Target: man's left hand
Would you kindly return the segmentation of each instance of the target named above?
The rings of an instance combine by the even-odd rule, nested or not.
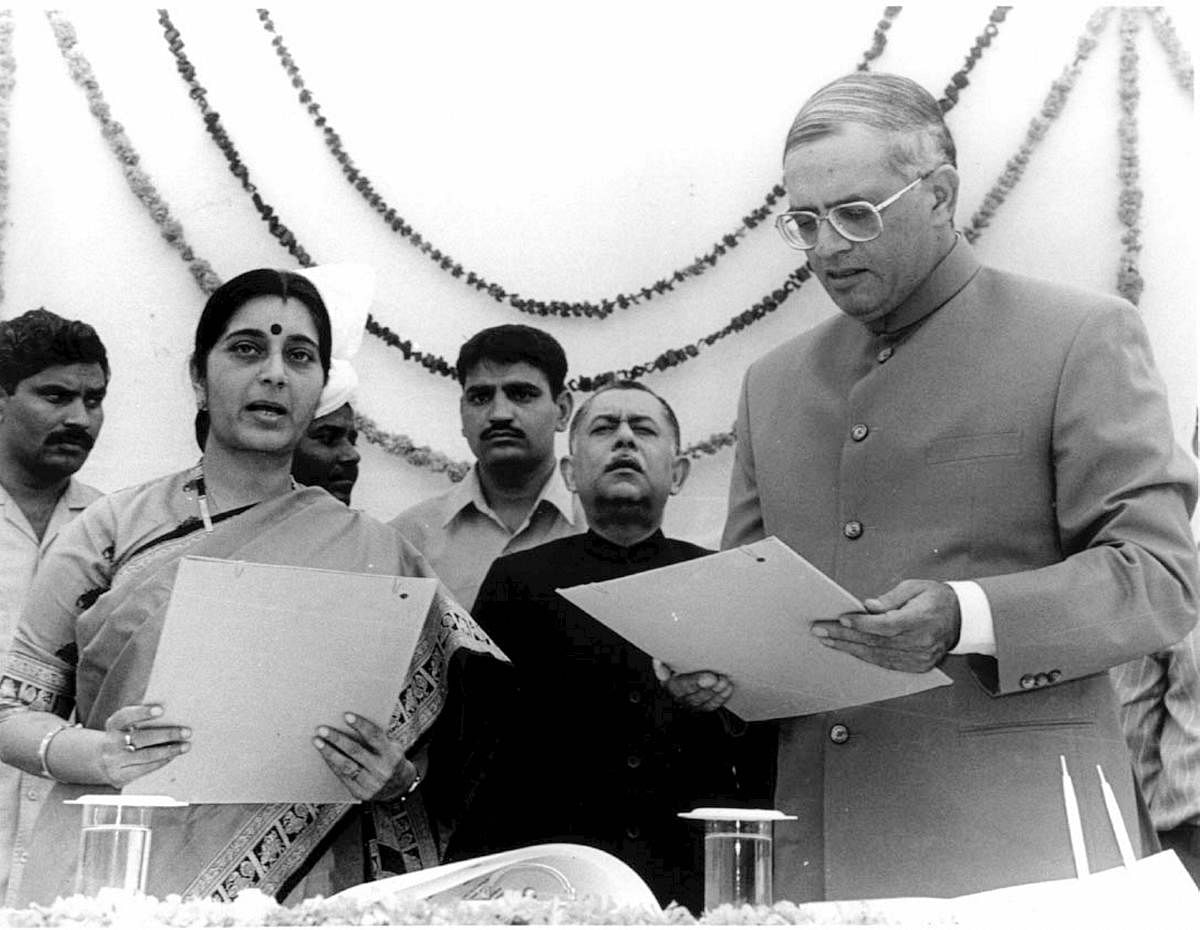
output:
[[[845,614],[835,621],[819,621],[812,624],[813,633],[821,638],[822,644],[850,654],[878,666],[909,672],[924,672],[934,668],[957,643],[960,635],[961,619],[957,594],[945,583],[926,580],[904,580],[888,592],[863,602],[867,612]]]
[[[732,682],[727,676],[710,671],[700,671],[686,674],[672,674],[663,682],[668,691],[675,700],[692,709],[703,711],[713,711],[724,705],[733,694],[734,687]]]

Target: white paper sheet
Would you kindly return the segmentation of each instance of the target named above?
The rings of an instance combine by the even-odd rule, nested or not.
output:
[[[810,622],[864,609],[860,602],[774,536],[749,545],[619,579],[562,589],[558,593],[676,671],[714,670],[732,677],[736,690],[726,707],[748,721],[802,715],[900,697],[951,682],[940,670],[917,674],[884,669],[820,644],[810,631]]]
[[[179,569],[144,701],[162,703],[165,721],[192,728],[192,748],[163,767],[130,783],[125,790],[137,794],[161,794],[192,803],[276,802],[345,802],[353,799],[311,743],[319,724],[349,731],[342,714],[351,711],[386,726],[411,659],[437,584],[437,580],[351,573],[200,558],[184,558]]]

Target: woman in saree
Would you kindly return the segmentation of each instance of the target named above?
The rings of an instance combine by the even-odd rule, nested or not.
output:
[[[330,368],[330,320],[319,289],[302,274],[262,269],[236,276],[213,293],[200,316],[190,365],[203,455],[194,467],[103,497],[66,528],[39,569],[0,681],[0,752],[6,762],[56,781],[37,823],[20,893],[21,902],[48,903],[74,889],[80,810],[61,801],[111,791],[171,761],[189,748],[190,728],[156,724],[164,709],[142,703],[177,568],[184,555],[405,576],[432,576],[426,561],[395,531],[316,488],[297,488],[290,475],[292,452],[309,424]],[[156,810],[148,894],[228,899],[247,886],[293,901],[438,861],[434,819],[449,821],[469,790],[470,767],[482,753],[461,740],[462,676],[473,675],[473,691],[485,691],[502,655],[442,587],[438,587],[407,674],[397,669],[397,699],[390,720],[375,722],[352,713],[316,729],[313,746],[360,804],[257,804],[199,805]],[[445,724],[453,735],[441,751],[433,733]],[[412,793],[424,773],[425,787]]]

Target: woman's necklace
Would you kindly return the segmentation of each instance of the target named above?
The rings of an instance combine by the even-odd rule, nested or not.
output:
[[[198,466],[198,475],[195,482],[199,513],[205,532],[211,533],[214,528],[208,503],[208,498],[202,457]]]
[[[205,532],[213,532],[213,523],[209,503],[209,494],[207,488],[204,471],[204,460],[202,456],[197,466],[197,474],[195,484],[199,514]],[[294,478],[289,476],[289,487],[291,491],[297,490],[298,486]],[[215,497],[212,506],[216,507]]]

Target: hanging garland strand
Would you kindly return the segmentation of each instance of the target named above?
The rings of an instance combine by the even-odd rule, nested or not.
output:
[[[3,269],[5,259],[3,236],[6,229],[9,201],[9,163],[12,95],[15,84],[16,64],[12,49],[14,26],[11,10],[5,9],[0,12],[0,273]],[[3,278],[0,274],[0,305],[4,302]]]
[[[1122,6],[1120,14],[1119,98],[1121,114],[1118,124],[1119,144],[1118,174],[1121,185],[1118,204],[1118,217],[1125,230],[1121,237],[1123,252],[1119,262],[1117,278],[1117,292],[1137,306],[1145,284],[1137,264],[1142,247],[1140,223],[1143,194],[1140,184],[1140,167],[1137,147],[1138,137],[1137,105],[1140,97],[1138,68],[1139,60],[1136,43],[1141,26],[1138,10]]]
[[[299,68],[272,21],[268,10],[259,8],[258,15],[265,31],[272,36],[271,43],[301,102],[322,134],[326,145],[334,156],[347,180],[392,229],[453,277],[465,280],[468,285],[522,312],[543,316],[580,317],[604,319],[617,309],[626,309],[674,290],[677,285],[702,274],[713,266],[753,230],[769,218],[775,205],[786,193],[779,184],[768,192],[762,204],[749,212],[734,231],[725,235],[706,252],[691,263],[650,285],[595,302],[549,301],[522,297],[470,270],[434,245],[400,216],[375,189],[371,181],[359,170],[343,147],[340,135],[331,127],[304,81]],[[884,48],[886,30],[900,11],[900,7],[888,7],[876,32],[872,46],[864,56],[864,63],[878,56]]]
[[[1052,124],[1060,115],[1081,71],[1082,65],[1096,47],[1110,16],[1111,8],[1099,8],[1088,20],[1084,32],[1077,41],[1075,59],[1053,83],[1041,107],[1040,114],[1031,121],[1025,137],[1016,154],[1009,159],[1003,172],[986,195],[963,232],[964,238],[973,243],[990,223],[997,209],[1004,203],[1012,189],[1022,177],[1031,155]]]
[[[1190,56],[1179,37],[1172,21],[1163,7],[1150,7],[1146,12],[1150,19],[1154,33],[1167,55],[1169,65],[1179,85],[1190,94],[1193,92],[1194,74]]]
[[[957,104],[961,90],[968,86],[969,82],[967,75],[975,66],[998,33],[999,24],[1004,21],[1011,7],[997,6],[990,15],[989,21],[967,54],[963,66],[952,77],[944,91],[944,95],[938,102],[943,113],[947,112]]]
[[[73,26],[60,12],[51,10],[46,14],[61,53],[75,82],[84,90],[90,111],[100,123],[102,134],[120,164],[127,185],[147,210],[157,225],[164,240],[181,256],[199,287],[206,293],[211,293],[221,283],[209,263],[197,257],[185,239],[182,225],[172,217],[169,206],[157,191],[139,162],[139,158],[121,124],[113,118],[89,62],[77,49],[77,37]]]
[[[202,114],[205,129],[226,158],[230,171],[239,181],[243,189],[249,194],[255,208],[269,228],[271,235],[280,242],[302,267],[311,267],[314,263],[309,255],[300,245],[294,233],[281,221],[273,208],[263,200],[255,184],[251,181],[248,167],[242,162],[231,139],[221,123],[219,114],[209,107],[206,89],[199,84],[194,67],[183,51],[184,45],[180,34],[171,21],[167,9],[158,9],[158,16],[169,48],[175,58],[177,70],[189,86],[191,96]]]
[[[189,86],[189,95],[197,104],[203,116],[206,130],[225,156],[231,172],[251,196],[255,206],[275,236],[303,266],[313,265],[313,260],[294,235],[279,219],[273,208],[262,199],[219,116],[208,104],[206,90],[199,84],[196,69],[187,56],[180,31],[173,24],[166,10],[159,10],[158,15],[168,45],[175,59],[177,70]],[[732,319],[722,328],[678,349],[669,349],[652,360],[620,371],[576,378],[568,384],[574,390],[588,391],[617,378],[641,378],[650,373],[668,369],[698,356],[702,348],[709,347],[735,332],[739,332],[778,308],[809,276],[808,267],[802,266],[790,274],[781,286]],[[369,315],[366,329],[388,345],[401,351],[405,359],[420,364],[432,373],[453,378],[457,372],[447,360],[435,354],[423,352]]]
[[[889,6],[884,9],[883,16],[876,26],[871,47],[865,51],[860,61],[856,67],[857,71],[869,71],[870,64],[882,54],[886,45],[888,32],[893,22],[903,9],[899,6]]]

